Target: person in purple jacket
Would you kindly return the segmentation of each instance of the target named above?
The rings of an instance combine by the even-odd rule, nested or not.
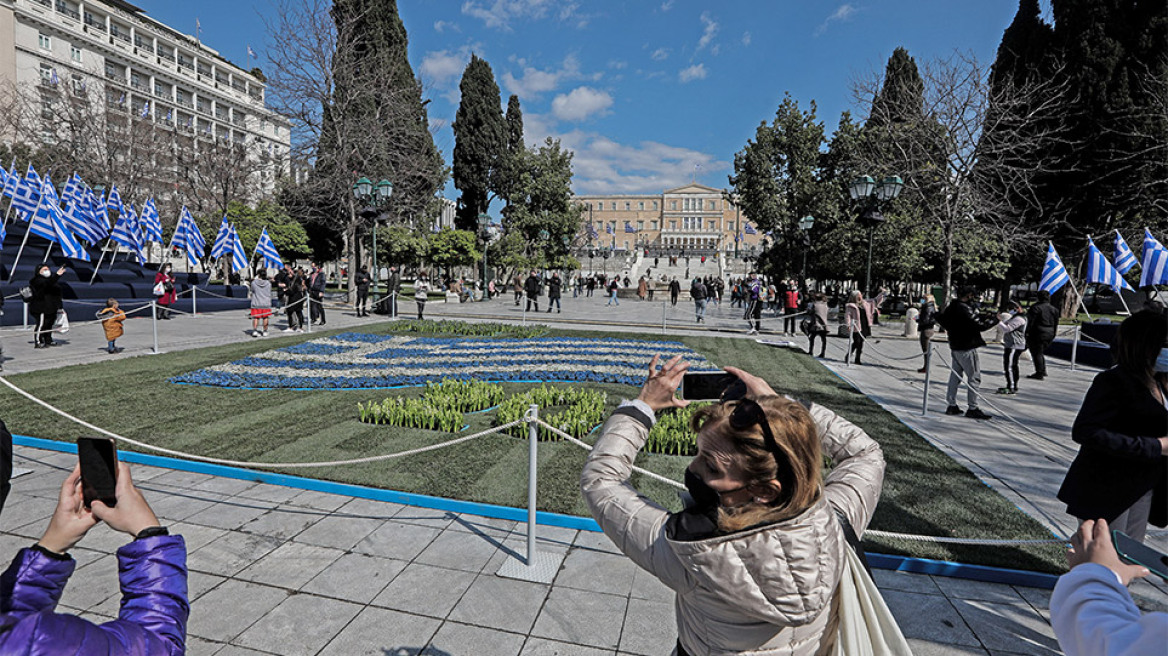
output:
[[[20,551],[7,571],[0,578],[0,655],[16,654],[32,656],[59,654],[90,656],[121,654],[132,656],[180,656],[185,653],[186,624],[189,613],[185,543],[181,536],[170,536],[133,483],[127,464],[118,463],[115,508],[94,500],[89,510],[83,504],[79,466],[72,471],[61,488],[58,504],[43,537],[33,546]],[[75,616],[54,612],[76,563],[68,553],[99,520],[134,539],[117,551],[122,600],[118,619],[99,625]]]

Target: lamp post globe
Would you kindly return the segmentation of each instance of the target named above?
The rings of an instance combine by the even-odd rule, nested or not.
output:
[[[799,227],[803,234],[803,261],[801,277],[801,281],[806,285],[807,277],[807,258],[811,243],[809,233],[815,222],[814,216],[809,215],[802,218],[799,223]]]
[[[880,210],[880,205],[898,197],[904,185],[903,179],[898,176],[889,176],[882,179],[878,184],[872,176],[864,176],[853,181],[849,186],[849,194],[861,207],[859,223],[868,228],[868,251],[864,291],[865,297],[871,297],[871,270],[874,230],[886,220]]]
[[[393,185],[389,180],[384,179],[375,185],[376,197],[379,202],[384,203],[388,201],[392,195],[393,191]]]
[[[355,198],[359,200],[367,198],[372,194],[373,184],[368,178],[362,176],[353,184],[353,190]]]

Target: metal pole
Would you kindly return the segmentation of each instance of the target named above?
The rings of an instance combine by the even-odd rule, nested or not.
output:
[[[922,402],[921,415],[923,417],[927,415],[931,377],[931,358],[934,347],[931,344],[925,354],[925,373],[924,390]]]
[[[373,297],[375,300],[378,296],[378,290],[379,270],[377,266],[377,222],[375,219],[372,234],[372,253],[373,275]]]
[[[526,548],[526,564],[530,567],[534,565],[536,554],[536,514],[537,490],[538,424],[534,421],[539,418],[539,407],[536,403],[529,406],[530,419],[528,424],[529,434],[528,502]]]
[[[22,303],[23,309],[23,324],[25,329],[28,329],[29,325],[28,316],[28,303]]]
[[[490,237],[489,232],[484,241],[484,251],[483,255],[484,261],[483,266],[482,289],[482,300],[489,300],[487,289],[488,289],[488,256],[487,252],[489,248]]]
[[[192,286],[192,316],[197,318],[197,285]]]
[[[309,312],[309,319],[306,323],[307,327],[307,332],[312,333],[311,304],[313,300],[307,293],[304,299],[304,304],[306,305]]]
[[[156,354],[160,353],[158,346],[158,333],[157,329],[158,315],[156,301],[152,300],[151,302],[152,316],[153,346],[153,353]]]
[[[1072,371],[1076,371],[1077,355],[1078,347],[1080,339],[1080,326],[1076,324],[1074,327],[1074,332],[1071,355],[1071,364],[1070,368]]]
[[[873,238],[874,226],[869,226],[868,243],[868,250],[866,272],[864,296],[865,299],[870,298],[871,270],[873,246]]]
[[[528,304],[526,298],[523,298],[524,304],[522,312],[522,325],[526,325],[526,313]]]
[[[667,335],[667,304],[663,301],[662,308],[662,333]]]
[[[846,347],[845,362],[845,366],[851,367],[851,357],[854,341],[853,337],[854,329],[849,320],[848,329],[848,342]]]

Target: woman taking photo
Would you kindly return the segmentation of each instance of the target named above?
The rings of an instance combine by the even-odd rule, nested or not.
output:
[[[747,653],[760,656],[828,654],[836,642],[840,617],[837,589],[847,567],[847,545],[841,517],[862,534],[874,511],[882,485],[884,462],[880,446],[859,428],[819,405],[801,403],[777,395],[764,380],[732,367],[725,369],[746,384],[746,398],[705,407],[693,416],[698,453],[685,472],[685,483],[693,502],[682,512],[670,513],[638,493],[629,482],[631,466],[659,412],[688,404],[674,396],[687,366],[677,356],[657,369],[658,357],[649,364],[649,376],[637,400],[623,404],[605,424],[585,466],[581,481],[584,497],[603,531],[629,558],[675,591],[679,635],[676,655]],[[835,464],[825,480],[821,478],[822,454],[828,455]]]
[[[1058,498],[1067,504],[1067,512],[1082,521],[1103,518],[1113,528],[1141,541],[1145,539],[1148,522],[1160,527],[1168,525],[1168,387],[1168,318],[1162,312],[1145,310],[1130,316],[1120,325],[1114,349],[1117,365],[1095,376],[1072,427],[1072,438],[1081,446],[1058,493]]]

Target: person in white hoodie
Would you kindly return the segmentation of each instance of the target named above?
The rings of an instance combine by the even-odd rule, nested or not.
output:
[[[746,398],[710,406],[695,413],[698,453],[684,475],[693,502],[682,512],[670,513],[637,492],[629,482],[632,464],[659,412],[688,404],[674,395],[688,365],[677,356],[657,369],[658,357],[649,364],[649,376],[637,400],[623,403],[606,422],[582,472],[581,489],[594,517],[614,544],[637,564],[675,591],[678,633],[677,656],[731,655],[781,656],[829,653],[836,645],[840,616],[835,598],[846,566],[844,518],[861,535],[873,515],[883,482],[884,460],[880,446],[858,427],[821,406],[778,396],[764,380],[737,369],[725,368],[746,384]],[[824,453],[835,465],[824,480],[820,474]]]
[[[1122,562],[1111,541],[1111,533],[1105,519],[1083,521],[1072,540],[1072,550],[1067,554],[1071,570],[1059,578],[1053,591],[1050,603],[1051,623],[1060,646],[1067,656],[1131,656],[1164,654],[1168,649],[1168,613],[1156,612],[1142,614],[1125,587],[1135,578],[1149,574],[1147,568]]]
[[[1017,393],[1018,388],[1019,368],[1018,363],[1021,356],[1026,349],[1026,330],[1027,318],[1018,302],[1012,299],[1008,304],[1006,312],[1009,315],[1002,319],[997,326],[1003,335],[1004,355],[1003,363],[1006,382],[1006,386],[998,389],[995,393],[1012,395]]]

